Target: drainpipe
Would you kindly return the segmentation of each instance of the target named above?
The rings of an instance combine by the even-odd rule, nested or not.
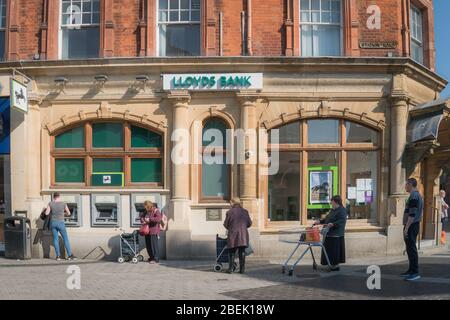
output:
[[[224,12],[220,11],[219,16],[219,55],[222,56],[223,56],[223,13]]]
[[[246,40],[247,48],[247,54],[251,56],[253,55],[252,46],[252,2],[251,0],[247,0],[247,42]]]
[[[246,35],[246,30],[245,25],[246,27],[245,18],[245,13],[243,10],[241,13],[241,38],[242,46],[241,55],[244,56],[245,56],[247,52],[246,38],[245,33]]]

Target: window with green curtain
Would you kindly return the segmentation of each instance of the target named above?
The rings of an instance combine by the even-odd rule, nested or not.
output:
[[[55,137],[55,148],[84,148],[85,144],[84,133],[84,126],[80,126],[67,131]]]
[[[93,159],[93,173],[120,173],[124,171],[123,168],[123,159],[121,158],[95,158],[97,159]]]
[[[123,133],[123,125],[120,123],[96,123],[92,125],[93,148],[122,148],[124,144]]]
[[[226,156],[223,156],[221,163],[213,163],[218,161],[218,156],[214,157],[209,155],[203,155],[202,172],[202,193],[203,197],[207,197],[224,198],[228,197],[228,187],[229,183],[228,170],[228,166],[226,163]]]
[[[205,148],[207,146],[214,147],[226,147],[226,131],[228,128],[226,123],[222,120],[218,118],[212,118],[206,121],[203,127],[202,138],[202,144]]]
[[[55,183],[82,183],[85,181],[84,176],[85,172],[84,167],[84,159],[55,159]]]
[[[158,183],[162,182],[162,159],[158,158],[135,158],[131,160],[131,182],[134,183],[154,182]]]
[[[161,135],[141,127],[135,126],[131,126],[131,148],[160,148],[162,145],[162,139]]]

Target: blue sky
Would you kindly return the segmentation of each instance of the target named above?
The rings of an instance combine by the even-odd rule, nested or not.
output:
[[[442,76],[448,80],[450,80],[450,0],[434,0],[435,24],[435,32],[436,52],[437,64],[436,68],[438,74]],[[450,97],[450,83],[442,94],[442,97]]]

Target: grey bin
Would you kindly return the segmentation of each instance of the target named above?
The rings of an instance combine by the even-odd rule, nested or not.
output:
[[[5,218],[4,223],[5,252],[5,258],[25,260],[26,259],[31,259],[31,224],[29,219],[25,217],[14,216],[14,217]]]

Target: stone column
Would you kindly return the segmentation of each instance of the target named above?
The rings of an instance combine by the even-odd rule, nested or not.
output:
[[[42,235],[38,233],[42,223],[39,217],[42,209],[45,205],[41,193],[41,134],[40,99],[30,92],[29,99],[29,106],[27,115],[11,109],[12,117],[12,123],[20,124],[18,127],[17,133],[11,134],[11,169],[12,181],[11,190],[13,206],[12,208],[13,212],[17,210],[21,211],[26,210],[31,223],[33,243],[39,243],[39,239]],[[32,245],[32,257],[41,257],[42,245]]]
[[[240,129],[244,131],[245,135],[245,140],[241,145],[243,150],[238,150],[238,153],[243,154],[244,163],[239,163],[240,171],[239,185],[240,187],[240,197],[244,208],[248,210],[253,221],[253,228],[258,227],[259,222],[257,196],[257,158],[258,154],[257,143],[257,129],[256,104],[257,96],[247,93],[242,92],[237,94],[241,107],[241,114]]]
[[[191,141],[189,131],[189,109],[190,95],[186,92],[174,92],[166,96],[173,106],[173,123],[171,141],[173,138],[171,151],[169,155],[171,158],[170,162],[172,167],[172,183],[171,187],[172,191],[172,195],[170,203],[170,212],[167,236],[167,259],[182,259],[191,257],[191,234],[190,199],[190,179]]]
[[[408,116],[408,112],[407,101],[405,97],[400,97],[393,99],[391,110],[391,168],[390,191],[391,195],[398,195],[405,194],[404,183],[406,178],[405,174],[405,170],[402,164],[402,159],[406,144],[406,139]]]
[[[388,237],[388,241],[387,252],[392,254],[402,252],[404,247],[402,234],[403,226],[403,216],[407,194],[404,188],[406,177],[406,173],[402,161],[406,145],[406,139],[408,116],[408,106],[406,94],[399,94],[392,97],[390,127],[390,188],[389,186],[390,193],[388,202],[389,206],[388,219],[388,227],[387,231]]]

